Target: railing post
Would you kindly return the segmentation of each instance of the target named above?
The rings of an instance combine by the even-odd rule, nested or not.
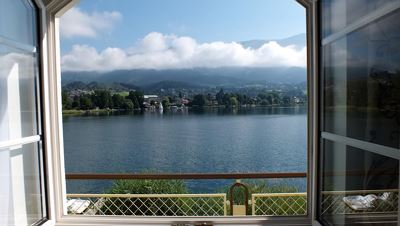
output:
[[[227,216],[227,200],[226,195],[225,193],[223,202],[224,212],[224,216]]]
[[[234,215],[247,215],[248,199],[249,192],[248,187],[244,184],[239,181],[241,180],[237,180],[230,188],[230,202],[231,214]],[[244,205],[234,205],[234,188],[236,187],[243,187],[244,189],[245,194],[244,201]],[[244,207],[244,211],[243,209]]]
[[[251,197],[252,212],[252,215],[255,216],[255,205],[256,203],[254,194],[252,194]]]

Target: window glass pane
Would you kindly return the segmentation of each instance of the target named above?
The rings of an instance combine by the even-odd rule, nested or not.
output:
[[[338,31],[346,26],[346,1],[340,0],[323,0],[321,3],[322,11],[323,13],[321,14],[322,30],[321,30],[323,38],[329,35]]]
[[[10,148],[0,149],[0,179],[2,184],[0,187],[0,225],[29,225],[35,223],[43,217],[42,208],[42,195],[40,187],[39,152],[39,143],[34,143],[32,144],[22,145]]]
[[[346,2],[347,6],[346,14],[347,18],[347,24],[350,24],[357,21],[358,20],[369,13],[386,6],[390,4],[395,2],[399,0],[353,0],[349,1],[344,1],[342,2]]]
[[[36,72],[35,55],[31,53],[24,53],[12,48],[5,46],[0,43],[0,126],[0,142],[38,134],[36,112],[37,112],[36,99]]]
[[[379,213],[392,213],[398,210],[398,197],[399,179],[399,161],[382,155],[376,154],[356,148],[325,140],[324,142],[323,165],[322,172],[321,203],[320,210],[323,219],[334,225],[341,225],[345,223],[349,224],[352,220],[345,215],[358,216],[367,219],[367,215],[372,212]]]
[[[400,148],[400,21],[400,11],[397,12],[352,33],[324,47],[324,74],[325,78],[324,91],[324,130],[332,133],[396,148]]]
[[[324,38],[325,37],[339,31],[349,25],[362,19],[366,15],[376,10],[386,6],[399,0],[353,0],[349,1],[337,0],[323,0],[321,5],[323,11],[322,18],[323,28],[322,33]]]
[[[35,34],[36,36],[35,23],[35,18],[33,12],[33,8],[28,1],[24,0],[0,0],[0,36],[2,36],[17,42],[30,45],[35,45],[36,41]]]

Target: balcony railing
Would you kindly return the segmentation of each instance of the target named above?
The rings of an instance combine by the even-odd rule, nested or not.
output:
[[[68,194],[67,199],[68,213],[74,215],[78,214],[87,215],[122,215],[145,216],[227,216],[226,196],[225,192],[220,194]]]
[[[123,215],[146,216],[227,216],[233,214],[233,209],[241,205],[233,205],[231,197],[227,197],[228,193],[218,193],[216,194],[68,194],[67,199],[68,213],[72,215]],[[65,179],[72,180],[141,180],[145,179],[152,180],[185,180],[246,179],[277,179],[300,178],[306,178],[307,174],[302,172],[288,172],[284,173],[167,173],[125,174],[67,174]],[[247,205],[242,205],[244,210],[243,215],[305,215],[307,212],[307,200],[305,192],[300,196],[296,193],[291,193],[286,195],[282,194],[279,197],[274,194],[252,194],[251,199],[245,201]],[[284,204],[289,209],[270,211],[274,208],[279,206],[278,203]],[[270,200],[274,200],[275,206],[266,205]],[[292,202],[291,196],[298,197],[298,202]]]
[[[257,194],[252,194],[252,198],[251,202],[252,206],[252,215],[263,216],[284,216],[307,215],[307,193],[255,193]]]
[[[227,216],[230,212],[230,202],[228,201],[225,193],[220,193],[216,194],[67,194],[68,213],[72,215],[122,215],[145,216]],[[324,192],[322,204],[323,206],[323,214],[329,214],[333,215],[342,214],[354,214],[391,213],[396,214],[398,210],[398,190],[365,190],[361,191],[334,191]],[[307,193],[254,193],[248,202],[251,207],[251,215],[256,216],[298,216],[307,214]],[[373,195],[377,195],[387,194],[392,196],[385,201],[379,202],[367,209],[359,210],[352,209],[342,199],[346,197],[366,194]]]
[[[214,194],[68,194],[67,199],[68,213],[72,215],[121,215],[144,216],[225,216],[232,215],[234,208],[241,205],[234,205],[228,200],[234,200],[225,193],[216,193]],[[383,214],[397,213],[398,209],[398,200],[399,190],[395,189],[387,190],[364,190],[342,191],[326,191],[322,192],[322,215],[385,213]],[[244,211],[243,215],[264,216],[298,216],[307,214],[307,194],[298,192],[284,193],[257,193],[251,192],[251,198],[245,201],[247,205],[241,207]],[[306,173],[279,173],[235,174],[225,173],[223,174],[68,174],[66,179],[78,179],[82,180],[101,179],[105,180],[128,179],[150,179],[154,180],[179,179],[242,179],[291,178],[306,178]],[[369,208],[359,209],[355,209],[345,202],[345,198],[359,196],[364,198],[367,194],[379,198],[377,202],[369,203]]]

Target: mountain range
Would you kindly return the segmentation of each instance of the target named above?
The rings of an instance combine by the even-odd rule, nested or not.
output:
[[[162,70],[148,69],[118,70],[106,72],[80,72],[70,71],[62,72],[62,85],[64,86],[71,83],[78,82],[89,84],[93,82],[110,86],[123,87],[140,87],[148,89],[183,88],[216,87],[239,87],[249,85],[272,83],[277,84],[298,84],[306,81],[306,68],[298,67],[218,67],[216,68],[198,68],[176,69],[166,69]],[[276,40],[275,41],[283,46],[293,45],[297,48],[303,48],[305,43],[306,38],[306,34],[299,34],[288,38]],[[258,48],[264,44],[272,40],[251,40],[240,42],[244,47],[251,48]],[[73,84],[75,86],[80,84]]]
[[[257,68],[251,67],[223,67],[219,68],[204,68],[182,69],[154,70],[137,69],[133,70],[119,70],[108,72],[62,72],[62,85],[78,81],[86,83],[95,82],[106,84],[119,83],[128,84],[142,87],[153,85],[157,83],[169,81],[169,83],[173,82],[178,86],[182,86],[182,84],[194,86],[213,87],[221,86],[230,87],[234,87],[252,84],[279,83],[294,84],[306,81],[306,69],[298,67]]]

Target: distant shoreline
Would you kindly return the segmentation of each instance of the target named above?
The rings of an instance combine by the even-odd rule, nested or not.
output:
[[[218,109],[241,109],[248,108],[246,109],[255,108],[287,108],[302,107],[306,107],[307,103],[303,104],[295,105],[269,105],[265,106],[261,105],[246,106],[232,107],[227,107],[223,105],[219,106],[208,106],[198,107],[194,106],[185,108],[188,110],[197,110]],[[145,111],[147,110],[136,109],[132,110],[116,109],[110,109],[106,108],[108,109],[96,109],[84,110],[76,109],[62,110],[62,114],[65,115],[75,115],[94,114],[110,113],[115,112],[132,112]],[[164,111],[174,111],[170,108],[164,108]],[[154,109],[157,110],[159,109]]]

